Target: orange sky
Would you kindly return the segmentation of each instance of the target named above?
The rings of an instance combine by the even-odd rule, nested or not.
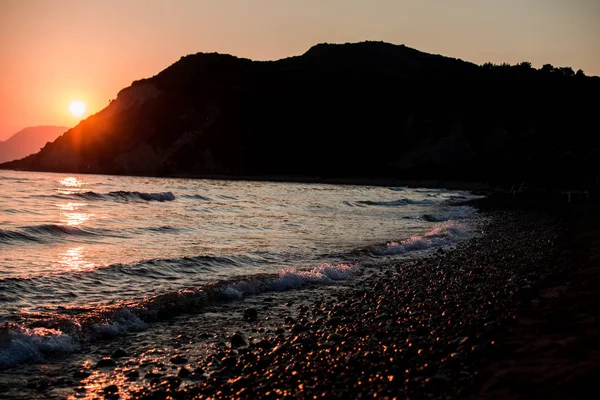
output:
[[[129,85],[133,80],[154,75],[188,53],[216,51],[254,59],[275,59],[300,54],[318,42],[350,42],[366,40],[381,40],[481,63],[488,61],[513,63],[528,60],[538,67],[545,63],[582,69],[589,75],[600,75],[600,0],[387,0],[303,0],[294,2],[282,0],[101,0],[0,0],[0,141],[26,126],[48,124],[74,126],[78,121],[67,112],[71,99],[82,99],[92,113],[104,108],[120,89]]]

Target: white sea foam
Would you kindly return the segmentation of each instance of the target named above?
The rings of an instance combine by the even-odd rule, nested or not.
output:
[[[292,268],[283,268],[277,276],[265,276],[247,279],[235,282],[218,289],[218,296],[222,298],[237,299],[247,295],[256,294],[272,291],[281,291],[293,289],[309,284],[327,284],[347,279],[351,277],[356,271],[358,265],[350,265],[344,264],[334,265],[324,264],[309,270],[300,270]]]
[[[373,249],[373,253],[380,256],[391,255],[397,255],[406,253],[412,251],[422,250],[430,248],[449,244],[458,240],[468,237],[469,231],[464,225],[456,221],[448,221],[435,225],[432,229],[422,236],[415,236],[400,242],[388,242],[385,247],[378,247]]]
[[[148,324],[143,321],[134,313],[127,309],[122,309],[117,311],[111,319],[106,319],[104,322],[92,325],[91,329],[95,337],[98,338],[115,337],[130,332],[139,332],[148,328]]]
[[[20,363],[41,360],[45,355],[55,353],[69,353],[75,351],[78,347],[77,341],[71,336],[59,330],[43,328],[24,328],[14,324],[11,324],[0,328],[0,369],[6,368]]]

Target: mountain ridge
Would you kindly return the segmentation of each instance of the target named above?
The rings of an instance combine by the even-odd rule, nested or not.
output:
[[[48,142],[52,142],[61,134],[69,130],[68,127],[49,125],[40,125],[28,127],[22,129],[5,140],[0,142],[0,162],[4,162],[21,159],[38,151]]]
[[[47,171],[169,176],[254,176],[283,175],[333,178],[358,177],[412,179],[446,179],[500,181],[529,180],[548,186],[552,180],[565,183],[574,175],[583,183],[591,179],[591,169],[598,162],[600,145],[597,138],[588,139],[586,134],[598,126],[593,112],[599,100],[583,101],[600,87],[600,79],[549,66],[538,70],[525,63],[514,66],[479,65],[384,42],[363,42],[351,44],[318,44],[301,55],[274,61],[257,61],[214,53],[198,53],[186,56],[152,77],[141,79],[121,91],[108,107],[77,125],[36,154],[0,167]]]

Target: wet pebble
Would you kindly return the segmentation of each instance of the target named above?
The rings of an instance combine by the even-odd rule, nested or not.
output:
[[[106,358],[103,358],[96,363],[96,367],[99,368],[107,368],[116,366],[117,364],[114,360],[108,357],[104,357]]]
[[[257,320],[258,318],[258,313],[256,309],[254,308],[248,308],[244,310],[243,317],[244,320],[249,322],[253,322]]]
[[[187,358],[181,355],[176,355],[170,359],[170,362],[174,364],[184,364],[188,361]]]

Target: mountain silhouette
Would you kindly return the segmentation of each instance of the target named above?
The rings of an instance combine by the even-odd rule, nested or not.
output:
[[[302,55],[274,61],[260,62],[214,53],[200,53],[184,57],[152,78],[134,82],[103,110],[85,120],[34,155],[0,166],[4,168],[46,171],[168,176],[280,176],[341,178],[453,179],[506,182],[525,181],[547,186],[584,185],[596,178],[600,157],[598,121],[600,78],[585,76],[582,71],[546,66],[538,70],[526,62],[515,66],[487,64],[483,66],[380,41],[349,44],[318,44]]]
[[[69,129],[68,127],[56,126],[36,126],[23,129],[4,141],[0,141],[0,162],[10,161],[20,159],[37,152],[48,142],[53,142],[56,138]]]

